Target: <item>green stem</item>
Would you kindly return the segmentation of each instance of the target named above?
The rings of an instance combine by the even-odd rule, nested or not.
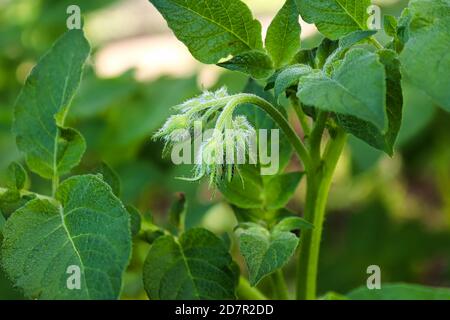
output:
[[[282,300],[290,300],[287,286],[283,273],[281,269],[279,269],[271,275],[271,278],[274,286],[274,290],[276,295],[276,298]]]
[[[302,232],[300,243],[300,253],[298,267],[297,282],[297,299],[305,299],[310,300],[316,298],[316,290],[317,272],[321,239],[327,200],[333,176],[336,166],[345,144],[347,135],[343,131],[339,131],[336,137],[330,141],[325,150],[323,160],[316,163],[314,169],[308,173],[307,180],[307,192],[305,210],[305,218],[314,224],[314,230],[306,230]]]
[[[379,48],[377,49],[382,49],[384,48],[383,45],[381,45],[378,41],[378,40],[373,37],[370,37],[369,39],[371,43],[375,45],[375,47]]]
[[[320,111],[317,116],[316,122],[314,127],[312,131],[309,143],[310,147],[310,152],[312,160],[315,163],[319,162],[320,160],[321,143],[326,124],[328,117],[328,112],[322,111]]]
[[[256,288],[251,286],[245,278],[241,276],[239,280],[239,284],[236,292],[239,299],[244,300],[267,300],[267,297],[263,294]]]
[[[57,202],[54,198],[43,195],[36,193],[24,190],[21,190],[20,193],[21,196],[30,196],[32,195],[39,199],[44,200],[51,201],[49,202],[55,203]],[[4,194],[4,193],[8,192],[8,189],[2,188],[0,188],[0,195]]]
[[[295,150],[297,154],[303,163],[306,172],[310,170],[311,164],[310,158],[307,150],[303,143],[300,139],[295,131],[291,126],[288,121],[279,110],[275,108],[272,104],[261,98],[255,95],[249,94],[240,94],[236,96],[235,105],[250,103],[262,109],[274,120],[284,133]]]
[[[57,189],[58,189],[59,185],[59,178],[58,173],[55,172],[52,179],[52,197],[55,197]]]
[[[305,137],[309,137],[311,133],[311,129],[309,123],[308,124],[308,119],[301,106],[301,104],[299,100],[296,96],[292,96],[290,97],[291,105],[296,113],[302,127]]]

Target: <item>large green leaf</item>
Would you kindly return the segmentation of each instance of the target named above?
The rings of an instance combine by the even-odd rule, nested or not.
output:
[[[236,230],[239,240],[239,247],[248,268],[250,283],[253,286],[257,285],[261,279],[282,267],[287,263],[294,253],[300,239],[290,231],[302,228],[312,228],[309,224],[300,218],[293,217],[284,219],[270,231],[259,224],[253,223],[246,223]]]
[[[397,54],[391,50],[381,50],[377,52],[381,63],[384,65],[386,73],[386,86],[387,90],[386,103],[388,123],[388,129],[385,134],[370,122],[364,121],[352,116],[340,115],[336,115],[338,123],[349,132],[356,136],[375,148],[383,151],[391,155],[393,154],[393,148],[397,138],[400,129],[402,118],[403,97],[401,83],[400,65]]]
[[[450,54],[450,0],[417,0],[411,2],[409,13],[411,15],[407,32],[408,36],[408,40],[400,56],[402,64],[402,72],[406,79],[410,81],[418,88],[426,92],[434,101],[437,104],[446,110],[450,112],[450,92],[449,88],[450,78]]]
[[[297,6],[294,0],[286,0],[285,4],[277,14],[271,23],[268,29],[265,41],[266,48],[273,60],[276,69],[277,69],[289,63],[300,48],[300,36],[301,28],[299,22],[299,15]]]
[[[319,1],[315,0],[296,0],[301,17],[308,23],[314,23],[322,34],[331,39],[335,40],[347,34],[357,30],[363,30],[367,29],[367,22],[368,16],[367,9],[371,4],[371,0],[323,0]]]
[[[379,60],[377,55],[365,49],[360,48],[356,48],[347,52],[344,59],[339,65],[331,77],[320,71],[316,71],[300,78],[299,83],[298,97],[303,104],[315,107],[322,110],[331,111],[337,114],[352,116],[370,123],[377,127],[383,133],[387,127],[386,102],[386,76],[383,64]]]
[[[173,300],[186,299],[190,300],[209,299],[234,299],[236,282],[235,269],[226,245],[221,239],[205,229],[197,228],[186,232],[178,239],[168,235],[160,237],[152,244],[144,265],[144,287],[150,299],[163,300]]]
[[[183,42],[189,49],[193,56],[201,62],[209,64],[217,63],[221,58],[226,58],[230,55],[237,55],[247,51],[258,49],[262,49],[261,24],[253,18],[252,14],[248,7],[240,0],[230,0],[226,1],[218,0],[149,0],[164,17],[168,24],[179,40]]]
[[[16,285],[22,289],[27,297],[45,299],[115,299],[119,297],[121,286],[121,278],[129,260],[131,249],[130,223],[128,214],[118,198],[114,196],[109,186],[96,176],[86,175],[67,179],[58,188],[55,202],[39,199],[32,200],[13,214],[7,221],[4,228],[4,240],[2,246],[2,265]],[[67,282],[70,275],[67,273],[70,266],[77,266],[81,272],[80,289],[68,289]]]
[[[450,300],[450,288],[436,288],[419,285],[398,283],[400,284],[383,284],[380,290],[370,290],[366,287],[362,287],[354,290],[347,294],[346,296],[354,300]]]
[[[51,178],[68,172],[79,162],[85,149],[85,143],[83,138],[76,130],[64,127],[64,121],[69,109],[70,104],[76,92],[80,82],[83,67],[90,51],[90,47],[81,30],[71,30],[62,36],[53,47],[38,63],[29,76],[15,106],[15,119],[13,127],[19,149],[26,154],[27,163],[31,170],[46,178]]]

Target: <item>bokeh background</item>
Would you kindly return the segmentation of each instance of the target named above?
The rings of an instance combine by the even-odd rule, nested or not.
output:
[[[84,20],[84,30],[94,50],[79,92],[71,108],[69,124],[81,131],[87,140],[88,150],[75,173],[89,172],[103,160],[117,171],[122,181],[122,197],[125,202],[134,204],[144,214],[144,220],[151,218],[163,225],[167,220],[167,214],[176,192],[185,192],[189,203],[187,226],[203,225],[220,235],[230,234],[236,222],[232,210],[222,199],[219,193],[210,192],[207,183],[188,183],[174,178],[191,174],[191,167],[173,166],[170,161],[161,158],[162,144],[151,140],[151,136],[172,112],[171,107],[199,93],[203,89],[211,89],[226,85],[232,93],[242,91],[247,81],[246,76],[196,62],[168,28],[163,19],[147,0],[0,0],[0,173],[13,160],[24,160],[16,148],[11,126],[14,102],[29,72],[37,60],[66,29],[67,7],[72,4],[80,5]],[[343,293],[366,283],[366,267],[373,264],[381,266],[383,282],[410,282],[438,286],[450,286],[450,116],[436,107],[426,96],[404,83],[404,119],[395,156],[390,158],[352,137],[340,162],[331,193],[320,261],[319,292],[334,291]],[[146,299],[142,286],[141,267],[149,246],[136,240],[134,254],[125,278],[123,299]],[[283,4],[283,0],[245,0],[266,30],[272,18]],[[381,0],[373,2],[381,6],[383,14],[399,15],[408,2],[403,0]],[[303,47],[312,47],[322,40],[315,28],[302,22]],[[22,298],[0,270],[0,299]],[[33,191],[47,194],[51,190],[48,182],[32,174],[31,183]],[[289,207],[301,214],[303,206],[304,187],[302,183]],[[287,276],[293,280],[295,268],[292,264],[287,270]],[[387,38],[380,31],[379,40],[383,43]],[[290,170],[298,166],[293,159]],[[241,258],[235,253],[235,259],[242,263]]]

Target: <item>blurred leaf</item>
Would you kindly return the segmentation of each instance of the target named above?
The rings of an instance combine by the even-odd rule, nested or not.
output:
[[[113,194],[120,198],[121,194],[121,182],[119,177],[117,173],[109,166],[104,162],[103,162],[94,170],[94,174],[95,173],[101,174],[103,181],[104,181],[111,187]]]
[[[411,284],[383,284],[380,290],[370,290],[366,287],[362,287],[354,290],[347,294],[348,298],[355,300],[450,300],[450,288],[436,288]]]
[[[227,247],[221,239],[205,229],[197,228],[184,232],[178,240],[169,235],[158,238],[151,247],[144,265],[144,285],[149,298],[153,300],[168,300],[231,299],[235,299],[235,271]]]
[[[184,230],[186,211],[187,213],[187,202],[186,197],[184,193],[178,193],[177,192],[175,201],[173,203],[169,212],[169,220],[172,225],[178,230],[181,232]]]
[[[126,101],[139,86],[134,78],[133,72],[127,72],[116,78],[98,78],[92,70],[83,79],[79,91],[72,104],[70,117],[78,119],[83,118],[92,117],[104,112],[110,107],[122,103],[126,103]]]

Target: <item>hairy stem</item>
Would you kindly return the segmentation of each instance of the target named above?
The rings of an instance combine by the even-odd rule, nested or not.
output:
[[[277,124],[284,133],[295,150],[297,154],[303,163],[306,172],[310,170],[311,164],[310,157],[306,148],[303,143],[300,139],[295,131],[291,126],[288,121],[272,104],[261,98],[255,95],[249,94],[241,94],[236,97],[235,103],[236,105],[249,103],[254,105],[264,110]]]
[[[314,230],[304,230],[301,235],[300,246],[300,253],[298,265],[297,284],[297,299],[305,299],[310,300],[316,298],[316,290],[317,272],[322,231],[325,215],[326,205],[333,176],[336,166],[345,144],[347,135],[343,131],[339,131],[336,137],[329,142],[324,153],[323,160],[316,163],[312,171],[308,172],[307,181],[307,192],[305,210],[305,218],[314,224]]]
[[[267,297],[263,294],[256,288],[251,286],[245,278],[241,276],[239,279],[239,285],[238,285],[236,293],[239,299],[244,300],[267,300]]]

